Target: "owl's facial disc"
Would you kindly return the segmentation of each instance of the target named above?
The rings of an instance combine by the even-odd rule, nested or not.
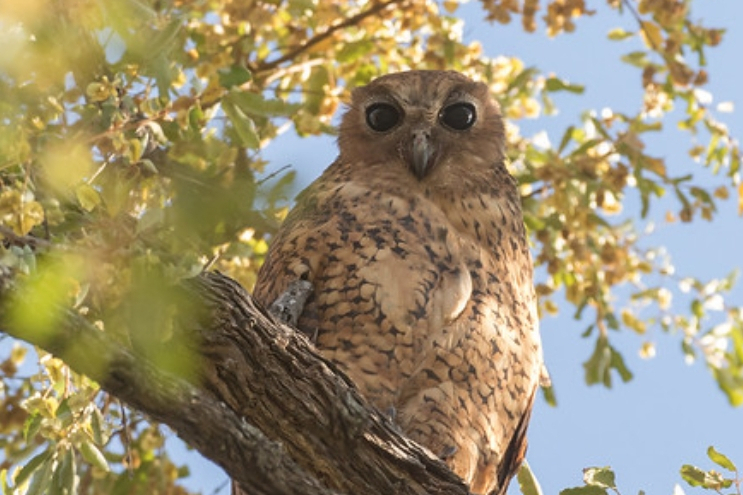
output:
[[[419,179],[423,179],[433,167],[436,158],[435,147],[431,140],[431,133],[429,129],[423,128],[412,130],[411,149],[411,165],[414,173]]]

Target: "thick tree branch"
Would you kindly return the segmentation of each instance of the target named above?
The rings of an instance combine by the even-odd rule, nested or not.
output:
[[[0,324],[6,333],[37,345],[62,358],[74,369],[98,381],[105,390],[156,420],[172,427],[182,439],[219,465],[250,494],[312,494],[351,493],[355,495],[387,493],[467,495],[466,487],[444,464],[416,444],[401,436],[390,421],[366,403],[350,382],[328,362],[315,354],[310,343],[300,333],[280,324],[253,303],[252,299],[235,281],[218,274],[206,274],[184,284],[190,305],[197,301],[205,307],[197,318],[184,317],[182,336],[200,359],[198,380],[190,380],[167,373],[122,346],[78,316],[68,314],[53,336],[16,329],[8,318],[7,303],[0,306]]]

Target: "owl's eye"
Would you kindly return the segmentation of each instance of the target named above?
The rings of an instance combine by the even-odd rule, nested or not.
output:
[[[439,117],[440,122],[451,129],[459,131],[463,131],[471,127],[476,122],[476,111],[474,105],[463,102],[459,102],[448,106],[441,110]]]
[[[401,113],[395,106],[385,103],[375,103],[367,108],[366,113],[366,121],[370,128],[378,132],[385,132],[391,129],[397,125],[401,119]]]

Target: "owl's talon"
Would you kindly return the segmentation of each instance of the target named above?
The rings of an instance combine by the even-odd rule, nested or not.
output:
[[[274,301],[269,310],[275,317],[287,324],[296,327],[299,318],[303,311],[306,302],[313,290],[312,284],[306,280],[296,280],[290,284],[286,290]]]
[[[396,418],[397,412],[396,408],[393,406],[389,406],[385,412],[387,416],[391,421],[395,422]]]
[[[452,457],[457,451],[458,450],[456,446],[446,446],[443,450],[439,455],[440,460],[446,460]]]

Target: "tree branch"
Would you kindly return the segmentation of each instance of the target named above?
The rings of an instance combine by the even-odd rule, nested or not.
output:
[[[39,346],[63,359],[72,368],[98,381],[106,391],[170,427],[185,441],[220,466],[250,494],[329,494],[341,492],[357,495],[386,493],[467,495],[467,488],[445,465],[421,447],[399,434],[392,422],[366,403],[349,380],[331,364],[316,354],[308,340],[290,328],[277,323],[268,313],[257,307],[244,289],[228,277],[212,273],[185,282],[184,291],[191,306],[197,302],[203,309],[196,318],[182,317],[181,338],[199,358],[198,379],[187,379],[159,369],[73,313],[68,313],[53,335],[16,328],[8,313],[7,297],[0,304],[0,324],[6,333]],[[195,314],[184,309],[183,315]]]
[[[336,32],[358,24],[366,18],[376,14],[393,4],[398,3],[402,0],[388,0],[385,2],[376,3],[370,8],[329,27],[324,31],[316,35],[303,44],[292,48],[288,52],[276,59],[269,62],[263,61],[256,66],[250,69],[254,72],[262,72],[271,70],[288,61],[293,60],[302,53],[306,51],[313,46],[323,41],[331,36]]]

